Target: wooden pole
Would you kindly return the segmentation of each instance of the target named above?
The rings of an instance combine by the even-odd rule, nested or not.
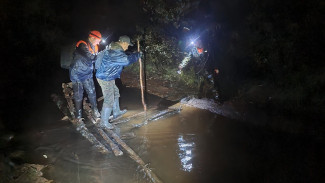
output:
[[[162,182],[154,172],[150,169],[149,169],[147,165],[125,142],[121,140],[119,136],[111,130],[107,128],[104,128],[107,133],[122,147],[123,147],[125,151],[129,154],[129,157],[133,159],[133,160],[139,164],[146,174],[152,183],[162,183]]]
[[[112,150],[115,156],[119,156],[123,155],[123,153],[120,149],[106,134],[101,128],[95,128],[102,137],[106,142],[107,143],[108,143]],[[88,118],[90,119],[92,123],[96,124],[96,122],[94,118],[92,117],[92,113],[89,111],[91,111],[91,107],[88,105],[91,105],[84,100],[84,105],[85,113],[86,113]]]
[[[73,125],[76,127],[77,125],[76,119],[74,117],[74,105],[72,99],[73,96],[72,83],[62,83],[63,92],[68,104],[68,108],[72,117],[73,118],[69,118]],[[99,152],[106,154],[109,152],[107,148],[100,142],[98,141],[94,135],[90,133],[88,129],[84,126],[80,129],[79,133],[84,137],[99,150]]]
[[[144,99],[144,93],[143,78],[143,69],[142,65],[141,56],[139,59],[140,75],[140,82],[141,92],[142,102],[144,109],[144,111],[147,111],[147,107]],[[140,47],[139,40],[137,40],[138,53],[139,51],[140,53]]]

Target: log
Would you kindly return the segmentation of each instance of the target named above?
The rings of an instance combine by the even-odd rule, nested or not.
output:
[[[138,124],[136,124],[135,123],[134,128],[138,128],[148,124],[149,123],[156,120],[179,113],[181,109],[169,109],[171,108],[164,110],[160,111],[157,113],[153,115],[147,119],[145,119],[142,123]]]
[[[103,138],[110,146],[115,156],[119,156],[123,155],[123,153],[119,148],[107,135],[103,130],[99,128],[95,128],[98,132]],[[84,108],[88,118],[95,124],[96,124],[96,122],[91,113],[91,111],[90,104],[88,104],[84,99],[84,104],[83,102]]]
[[[103,129],[123,148],[129,155],[129,157],[139,164],[142,168],[150,180],[151,182],[156,183],[162,183],[162,182],[155,173],[151,171],[140,157],[123,141],[122,141],[118,135],[111,130],[107,128],[102,129],[98,128],[97,130],[100,134],[103,133]],[[96,123],[91,114],[90,106],[84,102],[85,112],[87,113],[87,117],[94,123]],[[74,109],[71,94],[67,93],[68,94],[65,93],[66,98],[69,104],[70,101],[72,107],[68,107],[71,113],[71,109]],[[64,88],[64,92],[70,92],[72,91],[68,90],[69,84],[67,84],[63,83],[62,86],[65,84]],[[87,128],[84,125],[82,129],[80,132],[88,132]],[[96,138],[92,139],[93,138],[88,139],[86,135],[86,137],[91,143],[95,139],[97,140]],[[91,133],[88,134],[92,135],[94,137]],[[98,142],[101,144],[98,140],[97,143]],[[113,148],[112,149],[114,152]]]
[[[156,183],[162,183],[162,182],[155,173],[150,170],[142,159],[128,146],[125,142],[121,140],[119,136],[111,130],[107,128],[104,128],[107,133],[112,137],[113,137],[116,142],[121,146],[123,147],[125,151],[129,154],[129,157],[139,164],[142,168],[148,177],[151,181],[151,182]]]
[[[162,183],[156,175],[148,168],[144,162],[128,145],[122,140],[120,138],[116,133],[111,130],[107,128],[104,128],[105,131],[122,147],[127,151],[131,159],[132,159],[138,163],[144,170],[146,174],[150,179],[153,183]],[[115,156],[119,156],[124,154],[123,153],[110,139],[103,131],[101,128],[96,128],[97,130],[100,134],[107,142],[110,141],[112,142],[108,144],[111,146],[111,147],[115,155]],[[90,106],[84,100],[84,107],[88,117],[93,123],[97,123],[95,121],[89,112],[90,111]]]
[[[70,112],[71,117],[70,120],[71,122],[71,118],[73,119],[75,118],[74,111],[75,111],[73,102],[71,98],[73,97],[72,83],[71,82],[69,83],[62,83],[63,92],[65,97],[67,101],[67,105]]]
[[[72,118],[69,118],[69,119],[74,126],[78,129],[77,122],[74,115],[74,105],[72,101],[73,93],[72,87],[72,83],[62,83],[63,92],[66,100],[67,100],[68,108]],[[84,137],[102,153],[106,154],[109,152],[107,148],[101,143],[98,141],[94,135],[90,133],[88,129],[83,125],[79,130],[80,134]]]
[[[121,119],[120,118],[112,119],[111,122],[112,124],[117,125],[115,124],[125,123],[129,121],[133,118],[137,117],[141,115],[143,115],[147,112],[146,111],[142,111],[142,112],[137,113],[128,117]]]

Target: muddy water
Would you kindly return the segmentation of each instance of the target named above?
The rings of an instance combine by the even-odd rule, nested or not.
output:
[[[147,117],[142,116],[128,122],[117,125],[120,135],[126,135],[125,141],[148,165],[163,182],[170,183],[226,182],[224,183],[241,182],[322,182],[323,165],[320,160],[324,160],[324,142],[300,135],[295,135],[272,131],[240,122],[231,120],[199,109],[184,107],[181,113],[149,122],[149,123],[140,127],[135,127]],[[68,122],[59,121],[57,116],[56,120],[48,117],[52,122],[42,126],[26,134],[26,140],[29,145],[29,156],[32,160],[49,165],[45,172],[45,177],[64,183],[104,183],[108,182],[117,183],[148,182],[144,174],[135,162],[125,154],[120,157],[116,157],[112,154],[104,155],[99,153],[83,138],[78,134]],[[126,117],[143,111],[138,90],[128,89],[122,89],[121,106],[129,109]],[[158,111],[172,103],[153,96],[147,96],[149,110],[147,116]]]

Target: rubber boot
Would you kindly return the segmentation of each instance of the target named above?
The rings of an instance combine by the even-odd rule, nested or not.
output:
[[[82,117],[82,100],[75,100],[75,110],[76,110],[75,114],[75,118],[77,119],[81,119]]]
[[[114,129],[113,125],[109,123],[109,118],[112,111],[112,108],[110,108],[104,107],[101,112],[101,119],[99,123],[99,127],[105,127],[109,129]]]
[[[97,105],[96,96],[91,96],[93,97],[88,97],[89,99],[90,105],[91,103],[92,110],[92,114],[95,119],[100,118],[100,114],[98,110]]]
[[[113,111],[113,119],[115,119],[124,114],[128,111],[125,109],[121,111],[120,108],[119,104],[119,100],[118,98],[114,100]]]

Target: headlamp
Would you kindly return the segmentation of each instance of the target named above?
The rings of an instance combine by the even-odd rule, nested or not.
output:
[[[193,37],[195,36],[191,37],[190,36],[189,40],[188,44],[189,42],[188,46],[193,46],[194,44],[194,47],[197,43],[197,40],[201,37],[199,36],[195,37],[197,36]]]
[[[109,36],[108,36],[105,38],[101,39],[101,43],[104,44],[105,44],[107,39],[108,39]]]

